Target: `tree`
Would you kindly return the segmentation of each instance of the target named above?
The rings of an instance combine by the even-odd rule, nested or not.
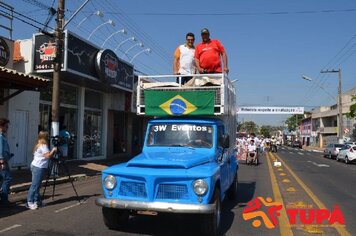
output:
[[[351,104],[349,109],[350,111],[345,115],[349,118],[356,118],[356,95],[352,95],[351,102],[353,102],[353,104]]]
[[[295,114],[293,115],[287,119],[285,123],[286,123],[289,131],[296,131],[297,127],[298,126],[300,121],[304,118],[304,115],[302,114]]]
[[[258,129],[258,127],[255,122],[251,121],[247,121],[242,123],[239,131],[241,132],[252,133],[257,133]]]
[[[268,137],[272,136],[270,135],[272,128],[271,126],[267,125],[265,126],[261,126],[260,130],[260,134],[264,136],[264,137]]]

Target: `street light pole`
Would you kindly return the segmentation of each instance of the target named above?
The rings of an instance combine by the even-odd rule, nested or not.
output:
[[[343,138],[343,124],[342,105],[342,82],[341,73],[341,69],[336,70],[332,69],[334,70],[322,70],[321,73],[338,73],[338,111],[338,134],[339,142],[341,142]]]
[[[60,103],[59,99],[60,91],[60,81],[61,69],[63,49],[63,36],[64,16],[65,4],[65,0],[59,0],[58,4],[57,17],[57,26],[55,30],[56,53],[54,61],[53,83],[52,94],[52,111],[51,118],[52,116],[51,130],[52,136],[57,136],[59,133],[59,109]]]

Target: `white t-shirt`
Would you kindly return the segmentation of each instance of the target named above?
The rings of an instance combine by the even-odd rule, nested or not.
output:
[[[252,144],[254,145],[250,144],[248,146],[248,152],[252,153],[250,152],[256,152],[256,145]]]
[[[48,161],[49,159],[44,157],[44,154],[50,151],[47,145],[43,144],[39,146],[34,153],[34,158],[31,164],[36,167],[41,168],[48,168]]]
[[[181,45],[176,49],[175,56],[178,57],[179,57],[179,70],[178,72],[183,75],[188,74],[195,74],[194,59],[195,48],[190,48],[184,44],[182,45]]]

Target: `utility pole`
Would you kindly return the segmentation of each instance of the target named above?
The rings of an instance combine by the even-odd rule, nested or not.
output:
[[[342,105],[342,82],[341,73],[341,69],[336,70],[332,69],[334,70],[322,70],[321,73],[338,73],[338,138],[339,143],[341,143],[343,138],[343,124]]]
[[[54,61],[53,83],[52,94],[52,118],[51,131],[53,137],[59,135],[59,111],[60,103],[59,99],[60,91],[60,81],[61,69],[63,49],[63,40],[64,42],[63,36],[64,18],[65,0],[59,0],[58,3],[57,17],[56,19],[57,25],[54,33],[56,46],[56,55]]]

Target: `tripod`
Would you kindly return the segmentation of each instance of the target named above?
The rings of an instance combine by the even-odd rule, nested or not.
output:
[[[59,148],[58,149],[56,153],[55,153],[51,159],[48,170],[47,177],[44,188],[42,196],[42,200],[44,198],[45,192],[48,185],[49,181],[52,177],[53,183],[52,200],[54,199],[56,183],[56,179],[59,177],[59,173],[61,169],[64,169],[71,183],[73,189],[76,195],[78,201],[80,204],[80,199],[75,187],[73,183],[73,180],[68,169],[67,165],[66,165]]]

